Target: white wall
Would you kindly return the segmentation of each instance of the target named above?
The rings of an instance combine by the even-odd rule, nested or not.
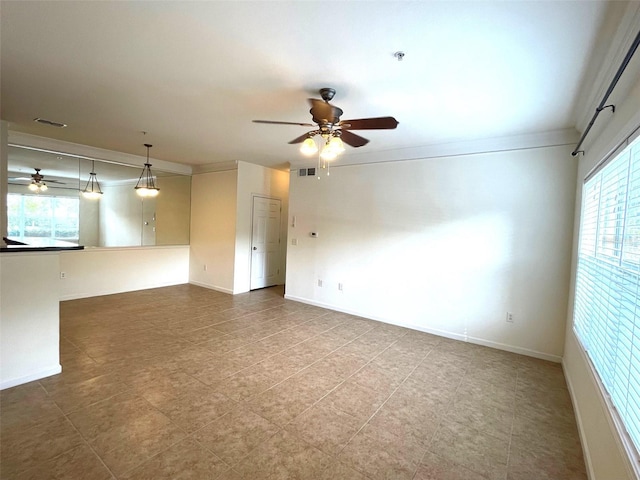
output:
[[[280,199],[282,210],[281,232],[280,273],[278,280],[278,284],[284,283],[287,239],[287,225],[289,174],[286,172],[244,162],[238,162],[237,218],[235,248],[234,289],[234,294],[250,291],[251,261],[252,219],[253,199],[254,195]]]
[[[615,115],[608,110],[601,113],[583,145],[586,154],[580,156],[576,189],[575,239],[573,247],[571,284],[563,365],[573,402],[590,480],[624,480],[638,478],[626,452],[623,441],[616,428],[608,406],[584,351],[573,330],[573,310],[576,261],[582,187],[585,176],[623,139],[640,125],[640,53],[636,53],[608,102],[616,106]],[[591,95],[585,94],[580,101],[584,103],[583,108],[589,112],[589,120],[627,49],[629,44],[616,50],[610,50],[605,58],[613,64],[607,73],[607,64],[598,65],[600,88],[594,88]],[[640,23],[640,4],[628,5],[623,19],[633,23],[628,33],[637,34]],[[625,32],[619,30],[618,35]]]
[[[237,198],[237,190],[238,170],[199,174],[192,177],[191,202],[190,261],[189,282],[228,293],[233,293]]]
[[[87,199],[80,195],[79,199],[79,240],[77,244],[87,246],[97,246],[99,243],[99,229],[100,199]]]
[[[571,147],[565,146],[379,164],[333,167],[330,177],[314,178],[291,175],[289,226],[296,216],[296,227],[289,227],[286,287],[287,297],[397,324],[557,361],[562,357],[569,279],[576,162],[570,155]],[[507,310],[516,315],[514,324],[505,323]],[[318,238],[310,238],[311,231],[318,232]],[[343,283],[343,292],[338,291],[338,283]]]
[[[100,199],[99,226],[100,247],[112,247],[138,245],[142,245],[142,207],[141,198],[136,194],[133,185],[118,185],[102,187],[104,193]]]
[[[59,291],[58,287],[59,257],[57,253],[40,252],[20,253],[0,253],[0,390],[55,374],[61,371],[59,360]]]
[[[59,271],[65,273],[65,280],[56,278],[55,285],[60,291],[59,300],[65,300],[97,296],[188,283],[189,279],[189,246],[90,248],[84,250],[60,252]]]

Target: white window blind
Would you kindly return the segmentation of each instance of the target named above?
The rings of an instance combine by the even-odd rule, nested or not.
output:
[[[574,311],[574,327],[636,449],[640,450],[640,166],[640,138],[629,145],[584,184]]]

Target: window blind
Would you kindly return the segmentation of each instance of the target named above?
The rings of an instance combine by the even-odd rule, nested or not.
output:
[[[636,450],[640,449],[640,138],[629,145],[586,181],[583,188],[583,200],[579,244],[574,312],[574,327]]]

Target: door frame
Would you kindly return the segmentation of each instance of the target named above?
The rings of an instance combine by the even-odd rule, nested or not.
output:
[[[279,253],[279,262],[278,271],[279,269],[278,278],[281,274],[280,271],[283,266],[282,237],[282,205],[283,201],[280,197],[261,194],[251,193],[251,216],[250,220],[251,224],[251,229],[249,247],[249,291],[256,290],[260,288],[253,289],[251,285],[253,270],[253,253],[252,255],[254,232],[254,216],[255,198],[261,198],[269,200],[278,200],[280,203],[280,220],[278,225]],[[267,287],[260,287],[265,288]]]

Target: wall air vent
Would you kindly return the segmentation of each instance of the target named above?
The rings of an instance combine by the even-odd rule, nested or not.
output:
[[[58,128],[63,128],[67,127],[67,124],[52,121],[38,117],[34,119],[35,122],[46,125],[51,126]]]
[[[303,169],[299,169],[299,175],[300,177],[307,176],[307,169],[305,168],[301,168]]]

